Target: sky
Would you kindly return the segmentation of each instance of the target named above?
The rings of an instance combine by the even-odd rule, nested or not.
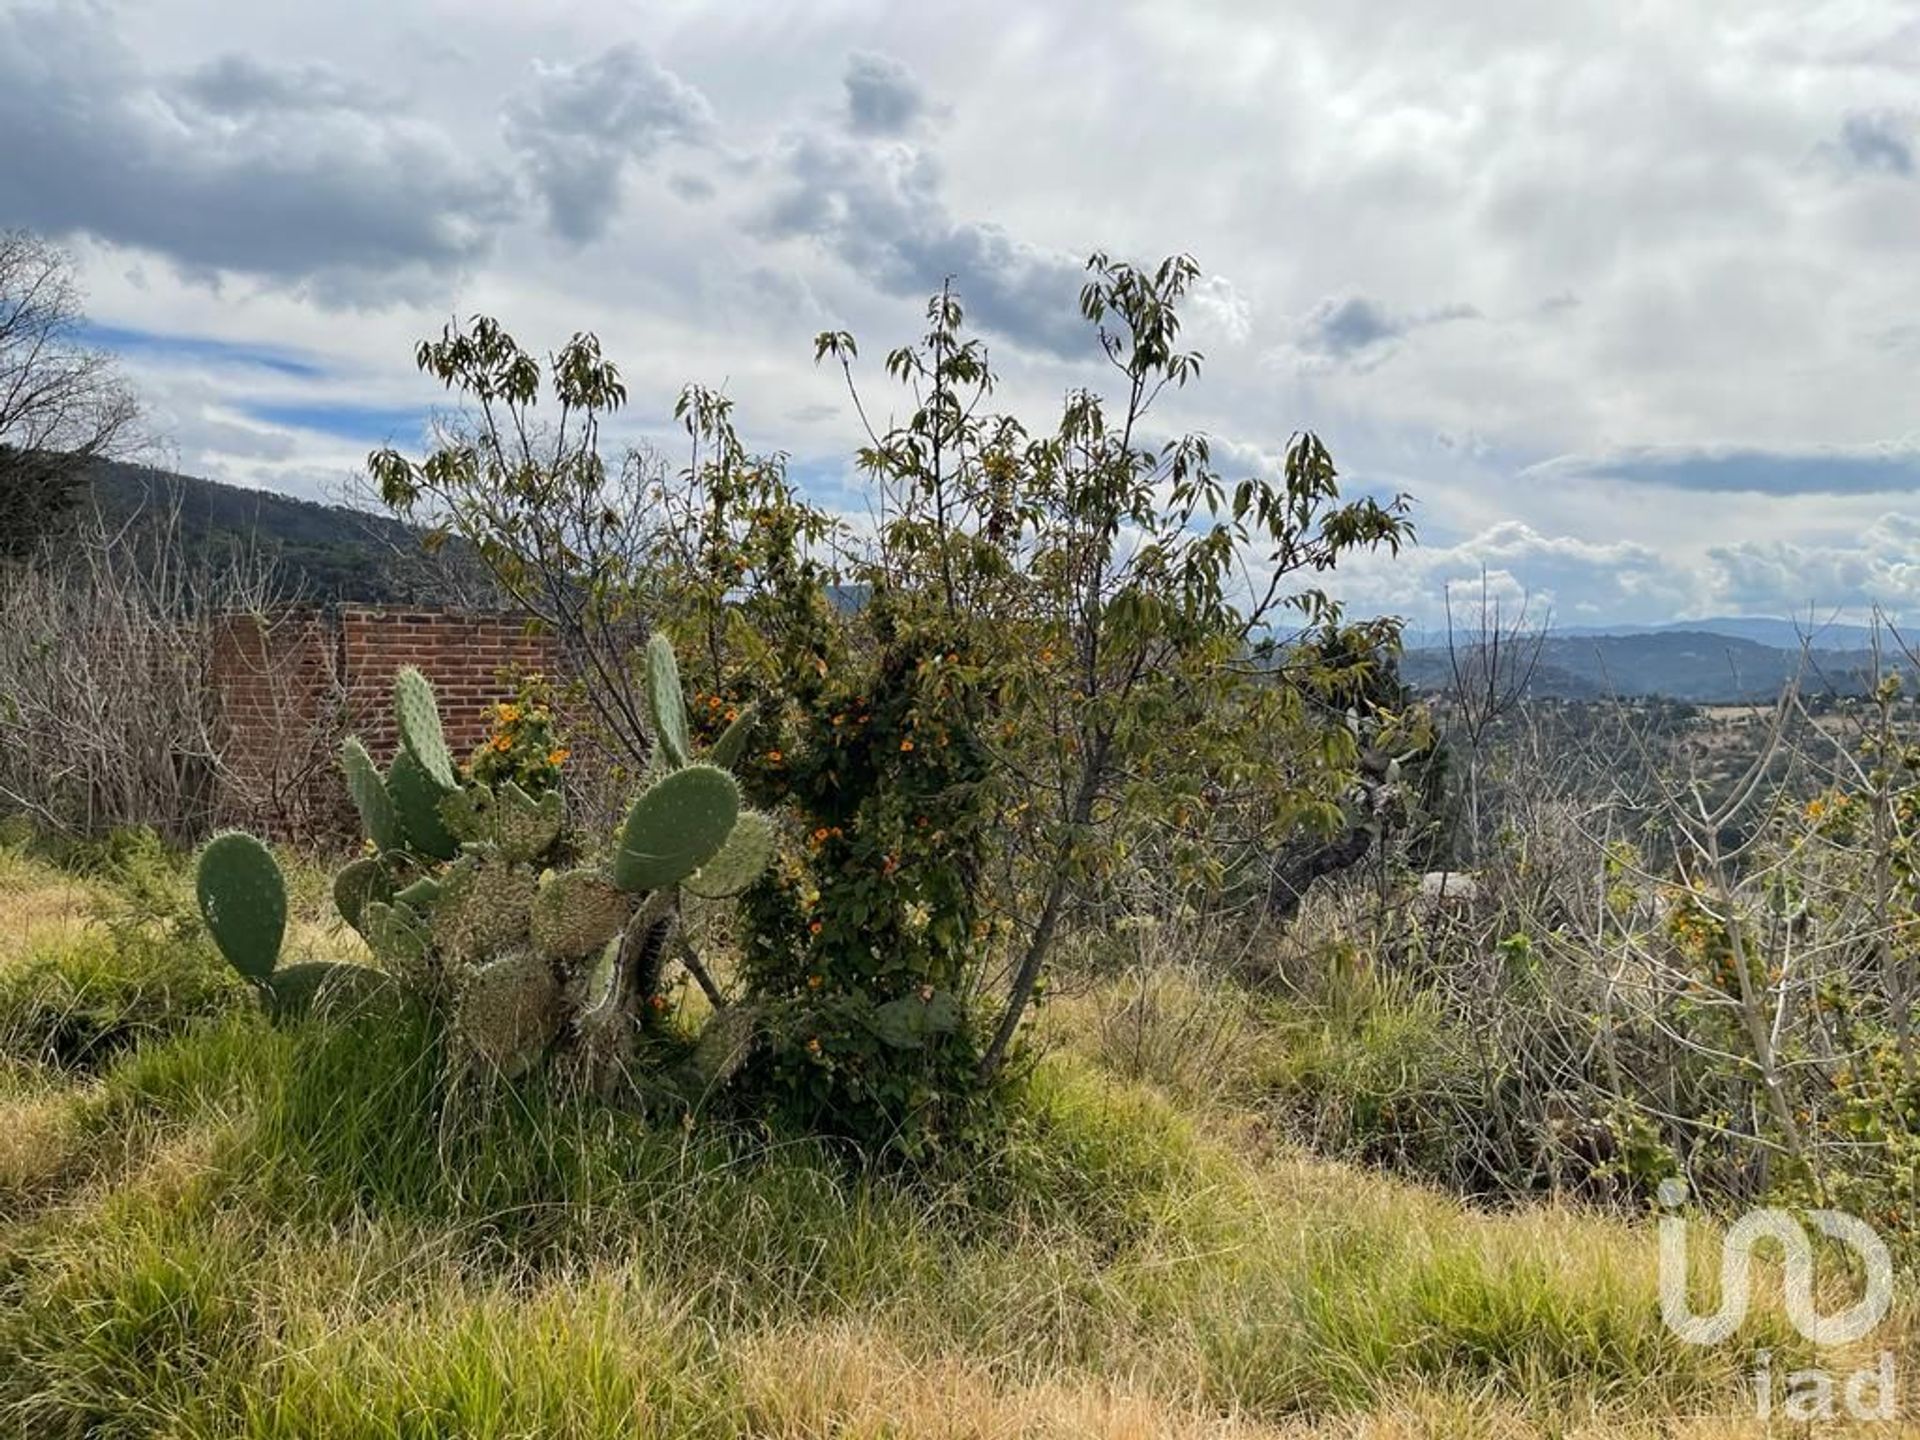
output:
[[[1422,543],[1396,560],[1356,561],[1334,586],[1356,610],[1434,622],[1450,584],[1526,597],[1564,625],[1920,608],[1920,3],[1915,0],[1367,0],[901,3],[642,0],[341,0],[301,7],[248,0],[0,0],[0,222],[57,238],[77,259],[97,343],[120,352],[175,466],[190,473],[312,497],[338,496],[372,445],[416,446],[440,392],[413,369],[412,346],[454,317],[487,312],[540,351],[592,329],[630,384],[623,434],[673,446],[672,399],[689,380],[725,388],[750,445],[784,452],[825,502],[861,508],[848,458],[859,431],[838,375],[811,363],[816,332],[852,330],[870,407],[891,403],[878,357],[919,332],[924,297],[951,275],[1002,376],[1001,405],[1044,426],[1068,389],[1101,376],[1075,297],[1092,250],[1143,262],[1190,252],[1202,268],[1182,335],[1206,356],[1202,379],[1162,407],[1160,424],[1208,434],[1229,478],[1274,467],[1295,430],[1319,432],[1355,493],[1411,493]]]

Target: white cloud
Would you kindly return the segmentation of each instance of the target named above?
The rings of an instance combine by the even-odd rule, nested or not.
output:
[[[994,346],[1006,404],[1041,421],[1089,368],[1074,299],[1092,249],[1143,260],[1192,250],[1209,276],[1193,293],[1187,338],[1208,353],[1205,380],[1164,403],[1161,425],[1202,427],[1232,456],[1277,455],[1294,428],[1319,430],[1353,484],[1417,494],[1426,548],[1350,576],[1355,601],[1400,609],[1485,565],[1576,621],[1910,597],[1911,569],[1891,535],[1912,513],[1915,160],[1920,31],[1905,0],[1675,0],[1632,28],[1604,0],[1474,0],[1439,10],[1410,0],[1016,5],[988,0],[962,26],[875,0],[825,7],[487,3],[452,11],[429,0],[344,0],[319,12],[222,0],[15,2],[0,23],[0,219],[77,239],[99,321],[122,327],[300,348],[325,360],[325,381],[142,363],[180,429],[182,462],[265,482],[346,461],[330,452],[274,458],[234,429],[233,411],[301,386],[380,410],[431,399],[410,367],[409,342],[455,313],[493,311],[537,347],[597,328],[633,383],[628,426],[665,432],[671,394],[687,378],[727,384],[752,439],[827,469],[856,434],[835,379],[808,366],[813,331],[852,328],[873,357],[922,330],[922,298],[950,273]]]

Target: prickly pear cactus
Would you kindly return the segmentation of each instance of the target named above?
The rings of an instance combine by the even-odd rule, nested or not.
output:
[[[445,739],[434,693],[425,676],[415,667],[405,667],[396,674],[394,695],[395,711],[402,746],[421,766],[432,780],[445,792],[456,788],[458,780],[450,750]]]
[[[624,928],[632,908],[632,899],[598,872],[584,869],[558,873],[543,881],[533,903],[530,932],[536,949],[551,960],[575,960],[596,955]]]
[[[646,664],[646,692],[656,743],[673,767],[687,766],[691,759],[690,727],[688,714],[672,646],[665,636],[656,632],[649,640]]]
[[[342,919],[356,931],[362,931],[362,916],[366,905],[374,900],[390,902],[394,897],[394,886],[386,865],[377,857],[364,857],[350,862],[339,871],[334,880],[332,890],[335,906]]]
[[[281,871],[270,850],[252,835],[229,831],[213,838],[200,853],[196,874],[197,899],[204,922],[221,953],[240,974],[258,983],[268,980],[277,965],[287,921],[287,895]]]
[[[351,735],[340,745],[339,758],[350,795],[359,813],[364,831],[379,851],[386,852],[402,848],[404,838],[396,809],[382,776],[362,743]]]
[[[441,814],[441,802],[450,792],[442,788],[410,751],[403,749],[395,757],[387,774],[385,784],[399,823],[400,834],[406,848],[417,855],[434,860],[451,860],[459,854],[459,841],[449,830]]]
[[[723,898],[738,895],[756,881],[769,865],[775,849],[775,832],[770,818],[755,811],[742,811],[719,851],[683,882],[686,891],[704,898]]]
[[[631,1075],[641,1036],[674,1043],[662,992],[684,894],[706,899],[736,895],[766,870],[776,843],[770,819],[741,807],[737,785],[723,767],[696,758],[674,657],[664,637],[654,637],[648,656],[648,701],[659,741],[644,787],[614,838],[605,868],[548,868],[580,847],[566,837],[562,795],[462,778],[449,752],[431,686],[416,669],[396,675],[394,697],[401,747],[384,776],[357,739],[341,746],[341,768],[376,854],[349,862],[335,880],[334,898],[342,918],[362,935],[379,968],[299,966],[273,977],[286,919],[285,891],[270,853],[248,836],[225,836],[209,845],[201,866],[202,910],[218,945],[239,970],[258,981],[273,1013],[348,1014],[370,997],[403,993],[445,1016],[451,1065],[459,1072],[513,1076],[556,1055],[566,1073],[605,1093]],[[719,1084],[750,1027],[731,1018],[702,1051],[698,1073]],[[721,736],[710,757],[731,762],[741,754],[754,721],[748,710]]]
[[[540,1058],[562,1029],[561,987],[548,960],[530,951],[513,952],[464,972],[453,1003],[452,1034],[465,1063],[510,1079],[526,1071]]]
[[[612,866],[612,879],[620,888],[637,893],[672,888],[720,853],[739,816],[739,791],[731,776],[715,767],[696,764],[663,777],[636,800],[622,829]]]

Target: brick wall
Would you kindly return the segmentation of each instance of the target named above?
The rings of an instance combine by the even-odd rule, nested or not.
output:
[[[348,605],[334,608],[291,610],[263,619],[236,615],[223,627],[214,647],[214,664],[223,702],[226,819],[288,838],[321,838],[338,833],[350,817],[332,759],[341,736],[358,733],[379,763],[389,760],[397,742],[390,707],[393,675],[405,665],[417,666],[435,686],[448,741],[458,756],[478,746],[489,731],[487,708],[509,692],[514,672],[539,671],[558,678],[564,669],[557,644],[547,636],[528,634],[520,617],[504,614]]]

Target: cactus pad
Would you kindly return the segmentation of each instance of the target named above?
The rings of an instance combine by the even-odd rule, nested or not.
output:
[[[342,919],[357,932],[362,929],[363,910],[368,902],[376,900],[390,902],[394,897],[393,884],[384,864],[376,858],[365,857],[351,861],[343,867],[334,880],[332,892],[336,908]]]
[[[265,985],[263,996],[268,1013],[277,1020],[301,1018],[310,1013],[333,1019],[348,1018],[397,998],[400,993],[393,980],[383,973],[361,965],[317,961],[294,965],[276,972]]]
[[[532,941],[540,953],[551,959],[575,959],[595,954],[620,932],[626,922],[632,903],[629,897],[597,872],[573,869],[554,876],[541,885],[533,906],[531,924]]]
[[[454,1034],[471,1061],[511,1079],[530,1067],[556,1036],[561,1025],[560,988],[548,960],[525,951],[511,954],[468,972],[462,979],[454,1004]]]
[[[657,632],[649,640],[646,665],[646,689],[649,708],[654,725],[656,746],[665,751],[671,766],[676,768],[688,764],[691,757],[688,715],[672,645],[665,636]]]
[[[894,1048],[916,1050],[923,1048],[931,1037],[952,1032],[959,1027],[962,1017],[960,1008],[953,996],[944,992],[935,992],[924,998],[919,995],[908,995],[878,1006],[873,1013],[872,1030],[882,1042]]]
[[[612,864],[612,879],[622,889],[637,893],[676,885],[718,855],[735,825],[739,812],[738,786],[724,770],[698,764],[669,774],[636,799],[622,829]]]
[[[439,967],[430,952],[430,933],[420,916],[404,904],[370,901],[363,910],[363,933],[372,952],[387,972],[417,992],[432,995],[437,992],[440,981]]]
[[[360,816],[366,834],[382,852],[402,848],[404,838],[394,803],[380,774],[362,743],[355,737],[349,736],[340,744],[339,759],[351,797]]]
[[[758,719],[758,707],[750,704],[738,712],[735,718],[717,738],[709,749],[707,757],[710,764],[732,770],[741,759]]]
[[[766,869],[773,855],[775,840],[774,827],[769,817],[757,811],[744,810],[739,813],[736,824],[718,853],[684,881],[685,888],[692,894],[706,898],[722,898],[737,895],[756,881]]]
[[[287,899],[283,876],[270,851],[259,840],[239,832],[227,832],[210,841],[199,857],[196,875],[197,900],[204,921],[222,955],[242,975],[259,983],[267,980],[277,963],[287,921]]]
[[[545,854],[559,838],[563,820],[563,800],[558,790],[551,790],[536,799],[510,780],[497,793],[492,811],[492,840],[504,860],[528,863]]]
[[[459,852],[459,841],[449,830],[440,813],[440,802],[449,792],[442,789],[410,751],[402,749],[395,757],[386,777],[386,787],[397,817],[404,845],[415,854],[438,860],[453,859]]]
[[[434,693],[425,676],[416,668],[408,666],[396,673],[394,691],[395,714],[403,746],[443,791],[453,790],[459,784],[451,753],[444,736]]]
[[[449,832],[460,843],[479,843],[491,840],[493,833],[493,810],[495,802],[493,793],[484,786],[475,784],[465,786],[443,794],[439,802],[440,817]]]
[[[431,933],[434,947],[445,960],[474,963],[526,943],[535,892],[535,876],[525,868],[509,866],[497,860],[468,856],[451,868],[431,909]]]

